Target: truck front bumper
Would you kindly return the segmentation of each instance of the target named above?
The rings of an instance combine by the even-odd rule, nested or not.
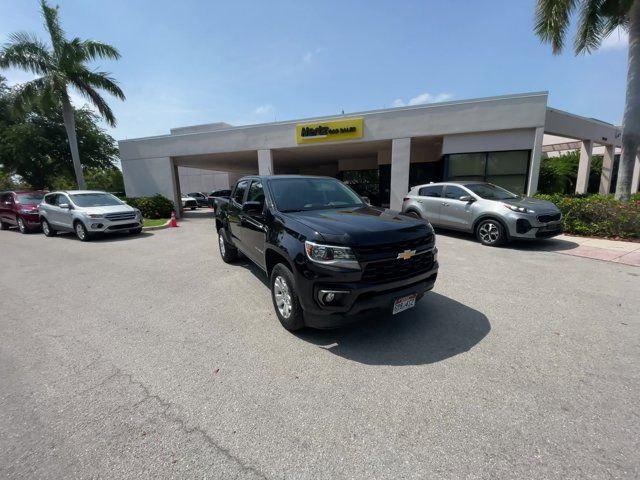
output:
[[[374,312],[385,312],[391,315],[395,300],[415,293],[417,301],[428,291],[433,289],[438,274],[438,264],[436,260],[432,268],[426,272],[404,279],[382,284],[372,284],[360,282],[315,282],[311,285],[303,281],[303,287],[304,293],[300,295],[304,312],[306,325],[315,328],[332,328],[345,325],[361,319]],[[334,292],[334,301],[329,303],[321,301],[325,292]],[[300,281],[297,286],[300,290]]]

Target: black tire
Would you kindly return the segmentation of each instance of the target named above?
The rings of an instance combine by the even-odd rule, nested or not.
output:
[[[89,241],[93,238],[91,236],[84,225],[81,221],[76,221],[74,225],[74,231],[76,235],[76,236],[80,241],[85,242]]]
[[[195,211],[197,207],[190,207],[190,210],[194,211],[194,209]]]
[[[21,234],[26,234],[30,233],[30,230],[22,218],[23,217],[17,216],[16,221],[19,230]]]
[[[481,220],[477,225],[475,231],[476,237],[483,245],[495,247],[504,244],[506,240],[506,235],[505,230],[501,222],[491,218]]]
[[[1,219],[0,222],[0,230],[7,230],[9,229],[9,225],[3,221]]]
[[[236,260],[238,256],[238,252],[236,248],[226,241],[225,236],[225,230],[221,228],[218,232],[218,241],[221,257],[225,263],[231,263]]]
[[[52,228],[46,219],[42,219],[41,222],[42,230],[45,236],[49,237],[53,237],[57,234],[56,230]]]
[[[138,227],[140,228],[137,228],[129,230],[129,233],[132,235],[137,235],[141,233],[143,229],[141,228],[143,227]]]
[[[289,331],[296,331],[305,327],[303,311],[298,298],[294,278],[292,273],[286,265],[279,263],[273,269],[270,278],[270,284],[272,300],[277,317],[284,328]]]

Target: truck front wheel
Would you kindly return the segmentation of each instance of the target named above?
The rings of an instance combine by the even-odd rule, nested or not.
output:
[[[238,254],[237,249],[227,242],[224,236],[224,229],[220,229],[218,232],[218,241],[220,252],[222,258],[225,263],[230,263],[237,259]]]
[[[270,283],[272,298],[276,313],[280,322],[284,328],[290,331],[295,331],[305,327],[303,313],[297,294],[294,280],[292,272],[283,264],[279,263],[273,268],[270,279]]]

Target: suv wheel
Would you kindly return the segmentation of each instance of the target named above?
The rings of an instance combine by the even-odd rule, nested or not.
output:
[[[299,302],[292,273],[286,266],[280,263],[273,268],[270,279],[272,298],[276,313],[280,322],[284,328],[290,331],[295,331],[305,327],[302,309]]]
[[[416,212],[411,210],[406,212],[406,215],[411,217],[414,218],[418,219],[422,218],[421,215]]]
[[[492,219],[484,219],[476,226],[476,237],[483,245],[492,246],[498,246],[505,242],[506,237],[504,228],[499,221]]]
[[[143,227],[138,227],[140,228],[137,228],[129,230],[129,233],[133,235],[137,235],[141,233],[143,229],[141,228]]]
[[[51,227],[47,220],[43,219],[42,218],[41,224],[44,235],[48,237],[52,237],[56,235],[56,231]]]
[[[23,234],[25,234],[29,233],[29,230],[26,225],[23,218],[19,216],[17,218],[17,223],[19,231]]]
[[[224,236],[224,229],[220,229],[218,233],[218,241],[220,252],[222,258],[225,263],[230,263],[237,259],[238,254],[237,249],[227,242]]]
[[[83,242],[88,241],[91,239],[90,235],[87,231],[86,228],[82,222],[78,221],[74,226],[74,230],[78,239]]]

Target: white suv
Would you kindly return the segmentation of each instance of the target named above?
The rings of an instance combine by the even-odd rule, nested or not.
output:
[[[77,191],[59,191],[46,194],[39,208],[39,213],[43,232],[47,237],[55,236],[57,231],[73,231],[81,241],[88,241],[96,234],[107,233],[119,231],[128,231],[133,234],[138,234],[142,231],[143,219],[140,211],[128,205],[109,193],[98,191],[75,190]]]

